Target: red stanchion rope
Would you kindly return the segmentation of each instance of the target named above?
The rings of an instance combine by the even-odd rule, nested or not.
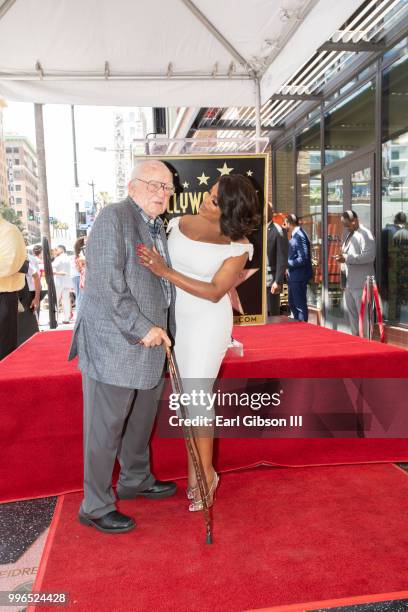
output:
[[[362,299],[360,308],[359,319],[359,335],[360,337],[364,337],[364,315],[367,299],[367,283],[365,283],[363,289]]]
[[[382,311],[380,301],[378,289],[376,283],[374,282],[372,287],[377,315],[377,320],[379,328],[380,334],[380,342],[385,343],[385,331],[384,327]],[[360,337],[364,337],[364,314],[367,303],[367,282],[363,289],[362,299],[359,316],[359,333]]]
[[[385,341],[385,332],[382,312],[380,300],[378,289],[376,283],[374,283],[373,289],[377,315],[378,324],[380,332],[380,340],[383,344]]]

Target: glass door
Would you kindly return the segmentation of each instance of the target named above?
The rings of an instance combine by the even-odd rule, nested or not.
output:
[[[348,160],[343,164],[336,164],[336,168],[330,168],[324,172],[327,213],[327,252],[325,266],[326,287],[324,292],[325,300],[325,323],[327,327],[341,331],[349,332],[348,318],[344,310],[343,293],[343,288],[341,284],[341,266],[335,259],[336,255],[341,254],[342,244],[345,237],[341,219],[343,211],[351,209],[357,213],[361,224],[373,230],[374,218],[374,157],[372,153],[354,161]]]
[[[342,304],[342,290],[340,280],[340,266],[335,260],[335,256],[341,252],[341,248],[343,233],[341,219],[341,215],[344,210],[344,177],[332,178],[327,183],[327,248],[327,284],[325,295],[326,326],[337,329],[344,316]]]

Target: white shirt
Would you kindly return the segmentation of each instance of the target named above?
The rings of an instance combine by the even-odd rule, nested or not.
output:
[[[27,274],[26,273],[27,283],[29,291],[34,291],[35,287],[33,278],[33,274],[37,273],[38,275],[39,273],[39,268],[35,257],[29,254],[28,256],[29,262],[29,268]]]
[[[71,277],[71,278],[80,277],[80,274],[76,266],[75,262],[76,258],[74,254],[70,259],[71,273],[70,271]]]
[[[72,283],[71,278],[71,266],[69,257],[66,253],[62,253],[54,259],[52,266],[54,272],[63,273],[63,276],[58,274],[54,276],[55,288],[71,288]]]

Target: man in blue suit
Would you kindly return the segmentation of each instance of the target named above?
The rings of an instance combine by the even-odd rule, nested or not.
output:
[[[298,217],[294,214],[290,214],[285,219],[284,226],[287,230],[289,239],[288,260],[288,276],[289,306],[295,320],[308,322],[307,291],[307,285],[312,276],[311,250],[309,238],[304,230],[300,227]]]

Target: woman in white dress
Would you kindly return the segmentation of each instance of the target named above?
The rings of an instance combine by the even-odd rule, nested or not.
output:
[[[139,249],[140,262],[155,274],[173,283],[176,287],[176,331],[174,352],[185,392],[202,389],[210,393],[231,339],[233,316],[231,304],[228,293],[235,285],[248,259],[252,259],[253,247],[246,237],[259,225],[259,203],[254,187],[248,178],[240,175],[222,176],[204,199],[197,214],[175,218],[170,221],[168,245],[172,267],[168,266],[156,250],[151,250],[144,246]],[[213,426],[199,432],[196,440],[209,488],[207,499],[208,507],[212,504],[219,477],[213,467]],[[187,497],[191,500],[189,511],[195,511],[203,508],[193,466],[189,456]],[[214,412],[204,410],[205,416],[214,419]]]

